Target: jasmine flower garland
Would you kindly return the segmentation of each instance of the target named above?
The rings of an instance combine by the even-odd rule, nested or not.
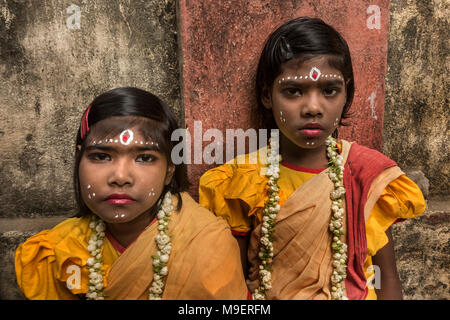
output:
[[[90,300],[103,300],[104,296],[102,292],[103,288],[103,282],[104,270],[102,270],[103,261],[102,258],[102,254],[103,240],[105,236],[105,232],[106,228],[104,222],[96,216],[93,216],[91,221],[89,225],[93,233],[90,237],[89,244],[87,248],[91,255],[91,256],[86,263],[89,268],[89,283],[88,292],[85,297]]]
[[[329,166],[328,175],[334,186],[334,190],[331,192],[330,197],[332,201],[331,209],[332,213],[329,229],[333,237],[332,243],[333,261],[333,272],[331,278],[331,296],[333,300],[347,300],[344,285],[343,287],[346,276],[347,262],[347,245],[340,240],[340,236],[344,235],[343,229],[345,213],[344,210],[343,205],[345,190],[343,183],[344,165],[342,156],[338,153],[336,140],[331,136],[326,139],[327,153],[329,161]]]
[[[260,285],[254,292],[252,295],[254,300],[265,300],[267,291],[272,288],[271,281],[271,266],[273,255],[273,235],[276,215],[280,209],[278,192],[279,188],[277,182],[279,178],[279,162],[281,161],[281,157],[279,154],[279,133],[272,131],[267,152],[268,156],[268,168],[266,174],[269,178],[268,184],[269,188],[268,192],[269,196],[269,200],[265,204],[262,220],[259,257],[261,260],[261,264],[259,268],[259,273]]]
[[[152,283],[149,290],[149,300],[161,300],[164,288],[164,279],[168,273],[167,265],[172,248],[170,236],[166,234],[168,227],[168,223],[170,220],[171,213],[173,210],[172,201],[170,192],[167,192],[164,197],[161,209],[160,210],[157,215],[158,221],[158,227],[159,233],[155,238],[158,249],[157,253],[151,257],[153,257],[153,268],[154,274]]]
[[[343,183],[343,177],[344,167],[343,158],[337,151],[337,144],[335,139],[330,136],[325,141],[329,163],[328,175],[330,179],[334,183],[334,188],[330,195],[332,202],[331,210],[332,214],[328,230],[332,233],[333,271],[331,278],[331,298],[334,300],[347,300],[345,289],[343,285],[346,277],[347,261],[347,245],[339,239],[344,234],[343,229],[343,220],[345,216],[343,205],[345,190]],[[253,299],[258,300],[264,300],[267,295],[267,291],[272,288],[271,281],[271,266],[273,255],[273,235],[276,215],[280,209],[278,192],[279,188],[277,182],[279,178],[279,163],[281,160],[279,153],[279,140],[278,133],[271,132],[270,149],[268,146],[268,168],[266,173],[269,177],[268,185],[269,189],[268,193],[269,199],[265,204],[262,221],[260,242],[261,244],[259,255],[261,262],[259,269],[259,276],[260,284],[253,294]]]

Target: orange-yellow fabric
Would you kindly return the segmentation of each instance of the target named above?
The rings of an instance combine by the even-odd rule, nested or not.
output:
[[[239,157],[228,163],[208,171],[200,178],[199,195],[200,204],[226,220],[234,231],[247,232],[254,230],[261,221],[264,204],[267,200],[267,176],[264,175],[265,169],[264,165],[266,148],[256,151],[256,155],[247,155]],[[425,203],[422,193],[415,183],[403,174],[389,183],[380,191],[378,200],[374,203],[366,222],[366,231],[368,254],[365,263],[366,276],[368,280],[372,273],[368,267],[372,265],[372,258],[388,241],[385,231],[398,219],[412,218],[422,213],[425,209]],[[303,184],[320,175],[308,172],[302,172],[280,165],[280,177],[278,181],[280,188],[279,194],[281,208],[295,190],[299,189]],[[367,299],[376,299],[375,290],[370,290]],[[251,158],[260,160],[256,163],[250,165],[247,160]],[[323,187],[313,187],[317,190],[323,191]],[[342,141],[344,145],[349,143]],[[329,207],[325,210],[330,211]]]
[[[246,299],[248,293],[242,273],[238,246],[226,223],[198,205],[188,194],[182,193],[183,205],[181,211],[172,214],[168,232],[172,235],[172,250],[168,264],[169,273],[166,282],[163,299]],[[67,219],[52,229],[43,231],[30,238],[17,249],[15,259],[16,276],[19,286],[28,299],[77,299],[88,292],[88,271],[85,263],[90,256],[87,247],[91,232],[89,227],[90,217]],[[103,251],[104,266],[105,272],[104,282],[107,299],[148,299],[148,289],[153,277],[152,260],[151,256],[157,251],[154,239],[157,232],[157,224],[152,224],[121,256],[105,237]],[[66,281],[70,279],[72,272],[67,273],[71,266],[79,266],[81,277],[80,288],[68,289]]]

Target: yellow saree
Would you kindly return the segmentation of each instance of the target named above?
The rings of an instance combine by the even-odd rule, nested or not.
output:
[[[172,235],[172,251],[168,264],[169,273],[166,279],[163,299],[183,300],[190,299],[247,299],[248,292],[242,273],[238,246],[225,222],[197,204],[187,193],[182,193],[183,208],[171,216],[168,233]],[[77,299],[87,292],[88,274],[86,263],[90,253],[86,249],[90,234],[89,217],[68,219],[52,229],[44,231],[30,238],[17,249],[15,259],[16,275],[19,286],[28,299]],[[153,278],[152,260],[151,256],[157,251],[154,239],[157,232],[157,224],[151,224],[123,254],[119,255],[106,238],[103,250],[105,275],[104,282],[107,299],[148,299],[150,285]],[[67,269],[74,265],[80,267],[81,285],[68,290],[66,281],[73,275]],[[173,200],[176,208],[176,197]]]
[[[331,245],[331,237],[328,229],[331,213],[330,193],[333,187],[326,170],[316,174],[302,172],[300,176],[286,168],[281,168],[280,179],[280,203],[281,209],[276,219],[272,281],[272,288],[269,292],[268,299],[330,299],[330,276],[332,272]],[[236,235],[252,233],[248,254],[251,267],[249,271],[250,282],[249,287],[252,291],[258,286],[257,271],[260,261],[258,257],[261,217],[264,204],[267,200],[267,178],[261,174],[264,164],[242,164],[230,163],[210,170],[201,177],[200,184],[200,204],[227,220]],[[422,194],[416,185],[404,175],[397,166],[385,170],[373,181],[367,196],[364,209],[365,234],[367,254],[363,260],[366,280],[371,274],[372,256],[388,242],[385,230],[398,219],[416,217],[424,211],[425,203]],[[352,144],[341,140],[343,158],[346,163]],[[365,299],[377,299],[374,290],[370,289]],[[294,179],[288,179],[282,174],[290,174]],[[344,234],[348,235],[347,225],[344,224]],[[340,240],[347,243],[346,235]],[[257,152],[265,152],[264,148]]]

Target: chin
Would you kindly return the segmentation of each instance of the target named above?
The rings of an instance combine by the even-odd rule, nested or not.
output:
[[[114,212],[106,214],[100,214],[96,213],[96,215],[106,223],[113,223],[111,224],[118,223],[125,223],[131,221],[135,218],[128,213],[124,212],[120,212],[119,210],[114,210]]]

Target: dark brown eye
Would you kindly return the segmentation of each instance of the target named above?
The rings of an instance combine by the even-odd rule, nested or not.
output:
[[[89,155],[88,153],[88,158],[95,161],[107,161],[111,160],[111,156],[105,153],[90,153]]]
[[[300,96],[302,95],[302,91],[298,88],[286,88],[284,91],[284,93],[288,96]]]
[[[136,162],[152,162],[156,160],[156,157],[154,155],[148,154],[141,154],[136,158]]]
[[[340,89],[338,88],[325,88],[323,91],[324,95],[327,96],[334,96],[340,92]]]

